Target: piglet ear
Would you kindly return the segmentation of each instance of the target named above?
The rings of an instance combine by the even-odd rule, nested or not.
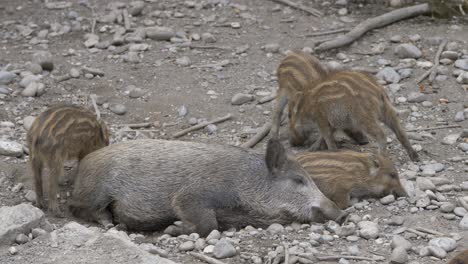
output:
[[[377,176],[379,170],[381,166],[379,157],[378,156],[378,155],[371,153],[370,155],[369,153],[370,169],[370,176],[374,177]]]
[[[278,139],[273,139],[273,138],[268,141],[265,159],[268,170],[273,173],[279,170],[286,164],[287,160],[287,156],[286,151],[284,147],[279,141]]]

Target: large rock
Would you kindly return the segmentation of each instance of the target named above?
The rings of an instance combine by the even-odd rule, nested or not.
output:
[[[446,252],[450,252],[456,249],[457,245],[457,243],[453,238],[445,237],[438,237],[440,238],[435,238],[430,240],[429,242],[429,246],[434,246],[439,247],[446,251]]]
[[[394,84],[398,83],[401,79],[400,75],[391,67],[385,67],[385,68],[378,72],[376,76],[378,78],[383,80],[388,83],[394,83]]]
[[[21,157],[23,153],[23,148],[21,144],[13,141],[10,141],[0,140],[0,155],[17,157]]]
[[[237,252],[235,248],[230,242],[225,239],[222,239],[218,241],[214,247],[213,252],[214,257],[220,259],[229,258],[234,256],[238,253]]]
[[[379,225],[371,221],[362,221],[358,223],[358,227],[360,228],[360,236],[366,239],[374,239],[378,237],[379,235]]]
[[[16,76],[16,74],[6,71],[0,71],[0,84],[8,84],[12,82],[15,78]]]
[[[11,256],[0,256],[0,263],[15,263],[19,264],[34,263],[84,263],[89,264],[93,263],[100,264],[122,263],[165,264],[176,264],[172,261],[152,254],[132,242],[126,233],[112,229],[103,234],[98,228],[88,228],[75,222],[70,222],[60,229],[54,231],[48,235],[42,235],[35,239],[36,243],[33,247],[25,247],[21,249],[21,258],[14,258]]]
[[[6,206],[0,208],[0,245],[8,245],[15,241],[16,236],[19,234],[28,234],[32,229],[37,227],[41,225],[45,220],[44,213],[39,209],[29,204],[25,204],[23,203],[12,207]],[[1,261],[0,261],[0,263],[6,263]]]
[[[422,53],[420,49],[414,45],[412,44],[404,43],[406,44],[401,44],[396,47],[394,51],[395,54],[400,58],[414,58],[416,59],[421,57],[422,55]]]

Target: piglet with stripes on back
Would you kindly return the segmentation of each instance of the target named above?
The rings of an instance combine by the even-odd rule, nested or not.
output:
[[[60,104],[53,106],[47,109],[38,116],[33,123],[27,134],[27,139],[30,155],[29,163],[34,177],[35,190],[37,195],[37,201],[36,203],[39,208],[43,208],[43,187],[42,170],[46,166],[50,169],[48,195],[48,210],[57,216],[62,216],[57,198],[59,177],[63,177],[64,171],[63,167],[65,161],[75,159],[80,160],[90,153],[105,146],[109,145],[109,134],[106,124],[101,120],[97,120],[93,112],[81,106]]]

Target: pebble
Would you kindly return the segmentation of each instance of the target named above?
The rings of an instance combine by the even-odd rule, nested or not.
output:
[[[412,92],[407,96],[408,102],[413,103],[419,103],[428,100],[427,95],[419,92]]]
[[[16,247],[10,247],[8,250],[8,251],[11,255],[15,255],[19,252],[18,251]]]
[[[213,124],[210,124],[205,127],[205,131],[210,135],[212,135],[216,133],[217,131],[217,126]]]
[[[280,48],[280,45],[277,43],[269,43],[264,46],[265,51],[269,53],[278,53]]]
[[[33,97],[37,95],[39,95],[39,91],[42,90],[44,90],[44,84],[35,82],[31,82],[21,93],[22,96],[27,97]]]
[[[399,75],[400,73],[400,78],[403,79],[409,78],[412,75],[413,69],[405,68],[403,69],[398,70]]]
[[[453,211],[455,215],[460,216],[458,217],[463,217],[468,214],[468,211],[463,207],[456,207]]]
[[[32,116],[28,116],[24,118],[23,119],[23,126],[27,132],[29,130],[33,123],[36,118],[37,117]]]
[[[424,208],[430,205],[431,202],[428,196],[424,196],[420,198],[416,201],[416,207],[423,208]]]
[[[456,113],[454,119],[455,122],[461,122],[465,120],[464,112],[462,111],[460,111]]]
[[[176,59],[176,64],[182,66],[187,66],[191,65],[191,61],[189,57],[185,56],[181,57]]]
[[[145,95],[145,90],[142,89],[137,87],[135,87],[129,91],[129,97],[132,98],[139,98]]]
[[[416,185],[419,189],[423,191],[430,190],[435,190],[436,188],[435,184],[430,180],[426,178],[421,177],[417,177],[416,180]]]
[[[358,223],[359,228],[360,228],[359,232],[360,236],[366,239],[374,239],[378,237],[379,235],[379,228],[378,224],[375,223],[370,221],[362,221]]]
[[[37,195],[36,195],[35,191],[31,190],[28,190],[25,195],[25,199],[29,201],[30,202],[31,202],[35,203],[37,199]]]
[[[23,153],[23,146],[20,144],[16,142],[12,141],[0,140],[0,155],[7,156],[17,157],[21,157]]]
[[[43,70],[48,71],[52,71],[54,68],[53,58],[52,54],[48,51],[38,51],[34,53],[32,57],[32,62],[38,64],[42,67]]]
[[[453,212],[454,208],[455,210],[455,205],[451,203],[447,202],[445,203],[444,203],[439,207],[441,212],[445,213],[449,213]]]
[[[468,191],[468,181],[464,181],[463,183],[462,181],[461,187],[463,191]]]
[[[180,117],[184,117],[188,114],[188,110],[186,106],[184,105],[182,105],[178,110],[178,116]]]
[[[460,136],[460,134],[451,134],[446,136],[442,139],[441,143],[445,145],[452,145],[456,143]]]
[[[391,195],[388,195],[380,199],[380,203],[384,205],[387,205],[393,203],[395,200],[395,196],[393,194],[389,194]]]
[[[440,259],[442,259],[446,257],[447,256],[447,252],[442,249],[443,248],[432,246],[428,246],[430,247],[427,247],[429,254]]]
[[[390,41],[394,43],[398,43],[402,41],[402,36],[400,35],[395,35],[391,37],[390,40]]]
[[[42,65],[40,65],[36,63],[30,63],[32,62],[26,64],[26,66],[27,70],[34,74],[41,74],[43,70],[41,66]]]
[[[468,230],[468,214],[466,214],[462,219],[459,224],[459,227],[463,230]]]
[[[271,233],[271,234],[275,234],[279,233],[284,232],[284,226],[280,224],[276,223],[274,223],[270,225],[267,229],[267,231]]]
[[[403,225],[403,224],[405,220],[405,218],[401,216],[393,216],[393,218],[392,216],[388,222],[389,225],[399,226]]]
[[[399,58],[414,58],[416,59],[421,57],[422,55],[422,53],[420,49],[414,45],[413,44],[403,43],[405,44],[401,44],[395,47],[394,52]]]
[[[16,78],[16,74],[6,71],[0,71],[0,84],[10,84]]]
[[[401,264],[406,263],[408,260],[408,254],[405,248],[401,247],[396,247],[392,252],[390,259],[390,263]]]
[[[235,248],[230,242],[225,239],[222,239],[218,241],[214,247],[213,252],[214,257],[218,259],[219,259],[229,258],[234,256],[238,253],[237,252]]]
[[[409,250],[412,248],[412,244],[402,236],[398,235],[394,235],[392,238],[391,244],[390,244],[392,249],[399,247],[401,247],[405,249],[405,250]]]
[[[460,143],[458,146],[459,149],[466,152],[468,151],[468,143]]]
[[[232,105],[241,105],[254,100],[254,96],[250,94],[238,93],[232,97],[231,102]]]
[[[12,188],[12,192],[17,193],[24,187],[23,183],[19,183],[17,184]]]
[[[447,50],[450,51],[456,51],[460,49],[458,48],[460,48],[458,43],[456,42],[449,42],[446,47]]]
[[[0,94],[4,94],[7,95],[11,93],[12,91],[11,89],[6,86],[0,84]]]
[[[346,237],[351,235],[355,233],[356,229],[356,225],[352,222],[345,225],[337,227],[335,232],[338,236],[342,237]]]
[[[201,38],[205,43],[215,43],[217,40],[214,35],[208,32],[204,32],[206,33],[202,33]]]
[[[420,167],[421,170],[430,169],[435,171],[436,172],[440,172],[444,170],[445,169],[445,165],[441,163],[433,163],[425,165],[424,165]]]
[[[27,236],[24,234],[18,234],[16,237],[15,241],[19,244],[24,244],[28,242],[29,242],[29,240],[28,236]]]
[[[163,27],[155,26],[153,27],[149,27],[145,28],[145,36],[153,40],[160,41],[168,41],[173,37],[175,36],[175,31],[171,28],[167,27]]]
[[[214,250],[214,245],[210,245],[206,246],[203,250],[204,253],[208,254],[212,254]]]
[[[145,6],[145,3],[142,1],[134,1],[130,3],[130,5],[129,14],[135,17],[141,15],[143,10]]]
[[[464,72],[462,73],[458,76],[456,80],[457,80],[458,83],[464,84],[468,84],[468,72]]]
[[[441,53],[441,58],[446,58],[452,60],[457,60],[458,58],[458,52],[454,51],[450,51],[448,50]]]
[[[459,59],[455,61],[455,67],[456,67],[463,70],[468,71],[468,59]]]
[[[439,238],[434,238],[429,241],[429,246],[432,246],[442,248],[444,251],[449,252],[450,252],[456,249],[457,245],[457,241],[452,238],[446,237],[437,237]]]
[[[118,115],[123,115],[127,113],[127,111],[128,111],[126,106],[122,104],[111,104],[109,108],[112,112]]]
[[[94,78],[94,75],[90,73],[85,73],[84,77],[87,79],[91,79]]]
[[[79,78],[81,73],[80,74],[80,70],[76,68],[71,68],[69,72],[69,73],[72,78]]]
[[[195,246],[194,242],[190,241],[186,241],[179,245],[179,250],[184,251],[192,251],[195,247]]]
[[[19,82],[20,87],[26,88],[30,83],[39,81],[41,78],[40,76],[29,74],[31,75],[27,75]]]
[[[46,233],[48,232],[41,228],[35,228],[33,229],[32,229],[31,233],[33,238],[36,238],[40,236],[48,234]]]
[[[401,79],[399,74],[391,67],[385,67],[385,68],[378,72],[376,76],[378,78],[388,83],[398,83]]]

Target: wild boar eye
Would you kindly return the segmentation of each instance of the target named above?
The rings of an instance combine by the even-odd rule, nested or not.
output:
[[[293,179],[294,183],[295,183],[299,185],[305,185],[305,183],[304,179],[300,178],[295,178]]]
[[[392,173],[390,173],[390,177],[393,178],[398,178],[398,174],[394,172]]]

